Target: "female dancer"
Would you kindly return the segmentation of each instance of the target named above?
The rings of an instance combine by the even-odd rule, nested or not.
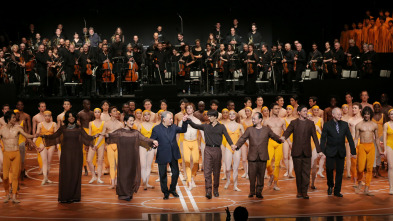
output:
[[[148,184],[148,183],[151,171],[151,165],[152,165],[155,153],[155,150],[152,149],[148,150],[140,145],[139,150],[141,169],[141,176],[144,188],[144,190],[147,190],[147,188],[153,188],[155,187]],[[151,136],[152,131],[155,125],[155,124],[151,122],[151,112],[148,110],[144,110],[142,116],[143,114],[143,122],[139,125],[138,129],[142,135],[143,135],[148,138],[152,137]]]
[[[245,172],[242,176],[242,178],[247,178],[248,180],[248,165],[247,161],[248,149],[248,143],[246,142],[241,148],[241,156],[243,167]],[[243,127],[244,131],[249,127],[253,126],[252,117],[252,108],[250,107],[246,107],[245,109],[246,119],[244,119],[241,123]]]
[[[283,146],[284,158],[284,163],[286,167],[286,172],[284,175],[284,176],[288,176],[290,178],[294,178],[293,173],[293,163],[291,154],[290,147],[292,144],[293,140],[293,136],[291,135],[289,139],[290,139],[290,144],[288,141],[284,142]],[[288,127],[291,121],[296,119],[293,115],[294,108],[292,105],[288,105],[287,108],[287,117],[285,118],[286,126],[287,127]]]
[[[94,142],[94,145],[98,147],[97,148],[91,147],[89,147],[88,155],[87,157],[87,161],[90,171],[94,171],[93,159],[97,151],[97,169],[98,179],[94,172],[92,172],[92,178],[89,182],[90,184],[96,181],[101,184],[104,183],[101,179],[104,156],[104,145],[105,141],[103,139],[99,144],[97,143],[98,139],[96,138]],[[102,133],[103,127],[105,122],[101,120],[101,109],[99,108],[95,108],[94,110],[94,114],[95,120],[90,122],[89,125],[89,135],[94,136],[99,134]]]

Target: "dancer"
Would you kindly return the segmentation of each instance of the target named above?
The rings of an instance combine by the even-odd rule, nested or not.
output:
[[[233,173],[234,191],[241,191],[238,187],[237,185],[238,181],[238,170],[240,162],[241,152],[242,151],[236,151],[232,150],[232,149],[228,143],[226,143],[225,148],[225,156],[226,172],[225,170],[227,180],[226,184],[224,188],[224,189],[228,189],[230,182],[230,175],[232,162],[233,160]],[[232,142],[237,142],[244,132],[244,129],[242,125],[236,122],[237,113],[233,110],[229,111],[229,118],[230,122],[226,123],[225,126],[229,135],[231,138]]]
[[[184,133],[183,145],[184,157],[183,159],[185,163],[185,169],[187,176],[187,185],[190,191],[191,190],[196,187],[195,180],[194,178],[196,177],[199,165],[199,154],[198,141],[200,138],[200,131],[195,129],[188,125],[187,132]],[[197,124],[201,124],[201,121],[194,116],[195,107],[193,103],[187,103],[185,106],[186,110],[186,114],[190,120]],[[181,127],[184,121],[180,121],[179,126]]]
[[[355,101],[352,105],[352,112],[353,116],[348,120],[348,122],[350,129],[352,137],[355,138],[355,134],[356,130],[355,128],[357,124],[363,120],[361,113],[362,107],[360,103],[356,102]],[[349,158],[351,159],[350,160],[350,164],[348,165],[347,163],[347,167],[350,167],[350,178],[351,176],[354,182],[354,186],[353,187],[357,188],[357,159],[353,158],[351,158],[350,157],[350,156],[347,149],[347,158]],[[358,154],[358,143],[355,143],[356,151]]]
[[[20,173],[21,181],[25,180],[24,179],[26,174],[25,173],[25,167],[26,149],[26,139],[23,135],[19,135],[18,143],[21,156],[21,175]],[[19,110],[15,109],[14,112],[16,116],[16,124],[21,126],[26,133],[27,133],[27,123],[24,121],[20,119],[20,114]]]
[[[94,115],[93,111],[90,110],[91,106],[91,102],[89,100],[85,99],[83,101],[83,110],[80,111],[77,115],[77,121],[80,126],[84,129],[86,133],[89,133],[89,123],[94,120]],[[87,153],[88,147],[85,146],[83,149],[83,165],[85,172],[84,176],[88,176],[87,164],[86,159],[87,161]],[[94,171],[89,171],[92,173],[96,172],[93,170]]]
[[[240,177],[248,179],[248,164],[247,160],[248,150],[248,141],[246,144],[245,142],[241,148],[241,158],[244,171],[244,174]],[[252,117],[252,108],[250,107],[245,107],[245,112],[246,118],[241,121],[241,123],[245,131],[248,127],[249,127],[253,126]]]
[[[108,121],[112,118],[111,117],[109,113],[110,104],[109,101],[105,100],[101,102],[102,113],[101,114],[101,120],[105,122],[106,121]]]
[[[393,196],[393,109],[388,110],[388,117],[389,121],[384,124],[383,133],[383,137],[385,150],[384,154],[387,159],[388,163],[388,170],[389,188],[389,194]]]
[[[104,149],[105,149],[104,145],[105,141],[103,140],[99,143],[97,143],[98,139],[97,137],[94,142],[94,147],[89,147],[87,158],[87,163],[89,167],[89,170],[92,171],[92,177],[90,181],[89,180],[89,184],[91,184],[95,181],[100,184],[101,184],[105,183],[101,179],[103,163],[104,159]],[[102,112],[100,108],[95,108],[93,112],[94,114],[95,119],[89,123],[89,135],[94,136],[98,135],[102,133],[105,122],[101,120],[101,116]],[[94,167],[93,162],[94,158],[96,155],[97,152],[97,176],[94,171]]]
[[[286,171],[284,175],[284,177],[294,178],[293,173],[293,162],[290,149],[292,148],[293,139],[293,135],[291,135],[289,139],[289,141],[285,141],[283,144],[284,163],[286,167]],[[291,105],[287,105],[287,116],[285,119],[286,127],[288,127],[291,121],[296,119],[293,114],[295,108]]]
[[[152,149],[147,149],[143,146],[140,146],[139,149],[140,160],[141,174],[142,183],[145,191],[149,188],[153,188],[155,187],[148,184],[148,183],[151,171],[151,168],[155,154],[156,151]],[[151,122],[151,112],[148,110],[144,110],[142,114],[143,118],[143,122],[139,125],[138,130],[142,135],[148,138],[150,138],[152,134],[152,131],[155,125],[155,124]]]
[[[311,108],[312,114],[312,119],[311,119],[314,123],[314,124],[320,129],[316,130],[318,139],[318,143],[321,136],[321,134],[323,127],[324,122],[323,118],[322,118],[318,116],[320,111],[318,110],[320,110],[319,106],[315,105]],[[322,178],[326,177],[322,174],[324,170],[324,166],[326,158],[326,156],[322,155],[319,160],[319,168],[317,174],[319,176]],[[324,112],[325,114],[326,112],[326,108]],[[330,113],[331,115],[331,110]]]
[[[226,171],[225,154],[226,153],[225,151],[227,143],[227,142],[224,136],[223,138],[222,145],[221,144],[222,158],[222,164],[224,175],[224,176],[220,179],[225,180],[227,179],[226,175]],[[229,110],[226,108],[224,108],[221,113],[222,114],[222,118],[219,122],[225,126],[226,126],[226,124],[230,122],[229,115]]]
[[[140,145],[146,145],[145,148],[150,149],[149,146],[158,146],[158,142],[154,140],[148,138],[144,136],[136,130],[132,129],[135,119],[134,115],[125,115],[124,120],[125,127],[118,129],[113,132],[106,135],[106,142],[110,144],[116,144],[119,155],[118,162],[118,174],[117,179],[116,194],[118,195],[118,199],[122,200],[129,201],[133,198],[133,194],[137,192],[140,185],[141,175],[139,159],[140,153],[139,155]]]
[[[41,137],[38,137],[35,143],[38,148],[38,152],[40,153],[42,161],[42,167],[44,179],[42,181],[41,185],[49,184],[54,183],[48,179],[49,174],[51,165],[52,157],[55,149],[55,145],[53,146],[45,147]],[[54,122],[52,122],[52,113],[49,111],[44,111],[44,116],[45,120],[42,122],[38,124],[36,133],[40,135],[41,136],[46,135],[50,135],[54,134],[57,130],[57,124]]]
[[[9,180],[10,170],[12,170],[12,203],[20,203],[20,201],[16,199],[16,194],[18,190],[18,182],[20,171],[21,160],[21,156],[19,152],[19,148],[18,144],[19,134],[23,135],[32,146],[34,146],[33,142],[30,139],[37,137],[37,135],[31,135],[25,132],[22,127],[16,124],[16,117],[14,111],[7,111],[4,116],[5,126],[1,127],[0,132],[0,137],[2,140],[4,150],[3,154],[3,179],[5,192],[6,196],[3,203],[7,203],[11,198],[9,190],[9,186],[10,182]]]
[[[155,123],[156,121],[156,115],[153,111],[152,113],[151,107],[152,109],[152,101],[149,99],[145,99],[143,102],[143,106],[145,110],[149,110],[151,115],[151,122]]]
[[[116,142],[112,144],[109,144],[105,146],[107,150],[107,156],[109,163],[111,183],[111,185],[108,189],[114,189],[116,184],[116,179],[118,160],[118,154]],[[111,133],[118,129],[123,128],[124,125],[117,119],[118,115],[118,111],[116,107],[113,106],[109,108],[109,111],[111,118],[109,121],[105,121],[104,126],[102,130],[102,134]],[[100,144],[104,136],[100,136],[98,140],[96,143]]]
[[[359,193],[362,188],[362,180],[363,174],[366,168],[366,178],[365,183],[364,194],[370,196],[375,195],[369,191],[371,181],[372,177],[372,173],[375,156],[375,146],[382,155],[384,153],[380,147],[379,143],[376,138],[378,137],[378,127],[376,123],[371,120],[374,114],[372,110],[369,106],[365,106],[362,111],[362,116],[363,120],[357,124],[355,128],[356,133],[355,140],[356,144],[360,138],[360,142],[358,146],[357,169],[358,185],[356,193]]]
[[[278,186],[278,178],[280,170],[280,163],[282,159],[283,155],[283,144],[270,139],[268,143],[268,149],[269,159],[267,162],[267,170],[270,177],[269,186],[270,186],[274,183],[273,189],[279,192],[280,188]],[[286,124],[284,119],[279,116],[281,110],[281,106],[277,103],[273,103],[271,110],[272,116],[265,122],[265,126],[268,126],[277,136],[281,136],[283,132],[286,128]],[[274,169],[273,171],[272,161],[274,158]]]
[[[238,113],[240,117],[241,122],[242,121],[246,119],[247,117],[246,113],[245,112],[246,108],[249,107],[251,108],[252,106],[252,99],[249,97],[245,97],[244,100],[244,108],[239,111]]]
[[[81,199],[81,171],[83,167],[83,145],[89,146],[93,146],[94,137],[88,135],[82,127],[77,124],[76,118],[76,114],[69,111],[65,113],[64,125],[57,130],[53,135],[42,135],[43,140],[45,147],[53,146],[61,143],[62,149],[59,171],[59,184],[58,201],[61,203],[68,203],[79,202]]]
[[[241,146],[249,139],[249,153],[248,157],[249,165],[250,191],[249,196],[250,198],[256,195],[256,197],[262,199],[262,192],[264,185],[264,172],[265,174],[267,160],[269,160],[268,146],[269,138],[281,144],[284,140],[275,134],[270,128],[266,126],[262,126],[262,113],[255,113],[253,116],[253,122],[254,126],[247,128],[243,135],[239,139],[232,149],[234,150]]]
[[[378,102],[374,102],[373,105],[374,112],[374,116],[372,117],[372,121],[376,123],[378,127],[378,137],[376,137],[377,143],[378,141],[380,145],[384,145],[383,140],[383,124],[386,122],[385,115],[382,111],[381,106],[382,105]],[[373,176],[376,178],[381,176],[381,174],[379,172],[379,171],[381,164],[381,154],[379,153],[377,148],[374,150],[376,150],[375,159],[373,167]]]
[[[32,134],[36,134],[38,124],[44,121],[45,121],[44,112],[45,110],[46,112],[46,103],[44,102],[40,102],[38,105],[38,110],[41,111],[32,118],[33,125],[32,130]],[[43,174],[42,163],[42,161],[40,153],[37,152],[37,160],[40,168],[39,175]]]
[[[314,190],[316,189],[315,185],[315,181],[317,174],[317,160],[321,158],[320,155],[317,154],[314,142],[312,138],[311,139],[312,156],[311,159],[311,175],[312,179],[311,180],[311,184],[310,188]],[[309,112],[307,114],[307,119],[313,121],[313,113]],[[320,126],[315,125],[317,136],[322,133],[320,128],[318,127]],[[319,140],[318,141],[319,143]]]

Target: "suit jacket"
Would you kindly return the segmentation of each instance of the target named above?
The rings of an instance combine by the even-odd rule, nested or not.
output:
[[[249,144],[248,161],[256,161],[259,154],[259,160],[265,161],[269,160],[268,147],[268,142],[270,137],[272,139],[279,143],[281,143],[280,137],[273,132],[270,128],[266,126],[262,126],[262,128],[258,129],[254,127],[250,127],[246,129],[245,133],[240,137],[236,144],[237,147],[241,147],[247,140],[249,140]]]
[[[312,156],[311,137],[313,138],[316,147],[317,153],[321,152],[321,150],[316,133],[315,125],[313,121],[306,119],[301,121],[299,118],[295,120],[292,120],[290,124],[286,130],[283,135],[287,139],[293,132],[293,140],[292,149],[291,153],[292,157],[302,157],[300,156],[310,157]]]
[[[339,133],[337,133],[336,127],[336,123],[333,119],[324,124],[321,137],[320,144],[322,150],[324,154],[328,157],[334,157],[338,154],[342,158],[346,157],[345,137],[348,140],[350,147],[352,155],[356,155],[356,150],[352,136],[347,122],[341,121],[338,122],[339,128]]]
[[[176,140],[176,133],[185,133],[187,130],[188,122],[183,122],[182,128],[175,125],[172,125],[166,128],[162,123],[154,127],[152,131],[151,139],[158,141],[159,145],[157,149],[156,163],[161,164],[165,164],[170,163],[173,158],[177,160],[181,158],[179,147]]]

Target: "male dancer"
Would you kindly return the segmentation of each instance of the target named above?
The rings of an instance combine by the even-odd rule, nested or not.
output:
[[[194,112],[193,116],[194,114],[194,118],[195,117],[201,121],[203,121],[203,114],[205,110],[205,103],[203,101],[199,101],[198,104],[198,110]]]
[[[18,101],[16,105],[16,109],[18,109],[20,114],[20,120],[24,120],[22,121],[26,122],[27,126],[27,133],[30,134],[31,134],[32,130],[31,119],[30,115],[24,112],[24,105],[22,101]]]
[[[89,100],[85,99],[83,101],[83,110],[80,111],[77,115],[78,122],[81,127],[85,130],[88,135],[89,133],[89,123],[94,120],[94,115],[93,111],[90,110],[91,106],[91,104]],[[87,161],[87,154],[85,146],[83,149],[83,165],[85,172],[85,176],[88,176],[87,164],[86,159]],[[89,171],[93,173],[96,171]]]
[[[0,137],[3,142],[4,148],[3,171],[4,187],[6,195],[4,202],[5,204],[11,199],[9,189],[9,177],[10,169],[12,169],[12,203],[20,203],[20,201],[16,199],[16,194],[18,190],[18,183],[21,161],[21,156],[19,152],[19,148],[18,144],[19,134],[23,135],[25,138],[30,139],[37,137],[37,135],[31,135],[23,131],[23,128],[16,124],[16,119],[14,111],[9,111],[5,113],[4,119],[7,124],[0,129]],[[27,140],[27,142],[34,146],[31,140]]]
[[[272,139],[269,139],[268,145],[268,149],[269,159],[267,162],[267,170],[270,177],[269,186],[271,186],[274,180],[274,185],[273,189],[279,191],[280,189],[277,184],[278,182],[278,178],[280,170],[280,163],[283,157],[283,144],[280,142],[276,142]],[[279,115],[281,108],[277,102],[272,105],[272,115],[264,124],[270,128],[277,136],[281,136],[283,132],[286,128],[286,124],[285,120],[279,117]],[[274,157],[274,164],[275,168],[273,173],[272,162]]]
[[[252,99],[249,97],[245,97],[244,100],[244,108],[239,111],[238,113],[240,117],[241,122],[242,121],[247,118],[246,114],[245,113],[245,108],[250,107],[251,109],[252,105]]]
[[[200,140],[201,132],[193,128],[189,125],[186,132],[184,134],[184,138],[182,143],[183,147],[183,157],[185,165],[185,169],[187,176],[187,180],[188,188],[191,190],[196,187],[194,180],[195,175],[196,176],[198,170],[199,162],[199,155],[198,140]],[[201,121],[194,116],[193,115],[195,107],[193,103],[188,103],[185,105],[186,109],[186,115],[188,115],[190,120],[197,124],[201,124]],[[184,122],[180,120],[179,127],[181,127]],[[191,161],[193,162],[191,166]]]
[[[380,154],[383,155],[383,152],[379,144],[378,133],[378,125],[371,120],[374,114],[371,108],[367,106],[368,107],[363,108],[362,113],[363,120],[356,125],[355,129],[356,133],[355,140],[355,144],[360,140],[358,147],[358,165],[357,169],[358,183],[357,193],[361,192],[362,184],[362,179],[365,169],[367,170],[366,175],[364,194],[369,196],[373,196],[375,194],[370,193],[369,189],[372,177],[373,167],[374,162],[375,158],[375,147],[377,147]]]
[[[357,124],[363,120],[361,113],[362,106],[360,103],[356,102],[352,104],[352,112],[353,116],[348,120],[348,122],[352,137],[355,138],[355,133],[356,129],[355,128]],[[356,187],[357,181],[357,170],[356,172],[357,164],[357,159],[351,158],[350,159],[350,155],[347,154],[347,177],[351,177],[351,175],[354,182],[354,187]],[[357,152],[358,143],[355,143],[356,151]],[[350,174],[349,176],[348,170],[348,166],[350,169]],[[347,148],[349,148],[348,142],[347,144]],[[348,154],[348,149],[347,152]]]
[[[365,107],[370,107],[373,111],[373,107],[372,104],[368,103],[369,96],[368,91],[365,90],[361,92],[360,95],[361,103],[362,107],[362,111]]]
[[[287,117],[287,113],[285,108],[283,107],[284,105],[284,98],[281,96],[277,96],[276,98],[276,102],[279,106],[280,107],[278,116],[283,119]],[[271,117],[272,115],[272,111],[270,115]]]
[[[44,102],[40,102],[38,105],[38,110],[41,111],[32,118],[33,123],[33,127],[32,130],[33,134],[36,134],[38,124],[44,121],[45,121],[44,113],[46,110],[46,103]],[[42,167],[43,167],[42,160],[41,156],[39,152],[37,152],[37,159],[40,169],[39,175],[43,174]]]
[[[255,127],[248,127],[243,135],[239,139],[236,144],[234,150],[242,146],[249,139],[249,151],[248,158],[249,172],[250,188],[250,192],[248,197],[253,197],[256,193],[256,197],[262,199],[262,192],[264,185],[264,175],[266,168],[266,164],[267,160],[271,159],[268,152],[268,142],[272,139],[278,143],[285,141],[275,134],[270,128],[266,126],[262,126],[262,122],[263,118],[261,113],[258,112],[253,115],[252,120]]]
[[[3,117],[0,118],[0,127],[5,126],[7,124],[4,119],[4,117],[5,113],[9,111],[10,110],[10,106],[8,104],[4,104],[2,107]]]
[[[256,99],[255,104],[256,102],[257,107],[253,109],[253,114],[258,112],[261,113],[262,113],[262,109],[264,101],[262,96],[258,96]]]

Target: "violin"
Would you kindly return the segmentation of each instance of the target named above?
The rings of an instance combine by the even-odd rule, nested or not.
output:
[[[297,65],[297,61],[295,59],[294,61],[294,71],[296,71]],[[296,54],[295,57],[296,59],[298,56],[298,54]]]
[[[333,74],[337,75],[338,73],[337,67],[337,63],[333,63]],[[333,60],[335,60],[335,57],[333,57]]]
[[[288,66],[287,62],[284,62],[283,65],[283,70],[284,74],[288,74],[289,72]],[[285,59],[286,59],[285,55],[284,58]]]
[[[54,75],[53,71],[52,71],[54,63],[53,59],[52,62],[49,66],[48,64],[47,73],[48,77],[53,77]]]
[[[35,58],[33,55],[33,58],[25,64],[26,71],[29,72],[33,70],[35,66]]]
[[[103,69],[104,71],[102,76],[103,80],[103,82],[113,82],[115,81],[115,77],[112,71],[113,69],[113,65],[110,61],[109,63],[109,60],[107,55],[107,59],[108,61],[104,63],[103,64]]]
[[[92,75],[93,71],[92,70],[92,65],[91,64],[87,64],[86,67],[86,74],[88,75]]]
[[[316,62],[312,62],[311,67],[312,72],[313,71],[317,71]]]
[[[3,64],[0,68],[0,78],[2,78],[4,83],[7,84],[11,83],[10,82],[8,75],[6,72],[6,71],[8,68],[9,62],[6,66],[5,68]]]
[[[352,60],[352,56],[347,56],[347,66],[350,67],[353,65]]]
[[[324,62],[324,66],[323,70],[324,74],[328,74],[329,73],[328,68],[327,62]],[[326,60],[326,57],[324,57],[324,60]]]
[[[136,82],[138,79],[138,75],[137,71],[138,69],[138,65],[134,62],[129,61],[128,64],[128,69],[126,73],[125,80],[125,81],[132,82]]]

